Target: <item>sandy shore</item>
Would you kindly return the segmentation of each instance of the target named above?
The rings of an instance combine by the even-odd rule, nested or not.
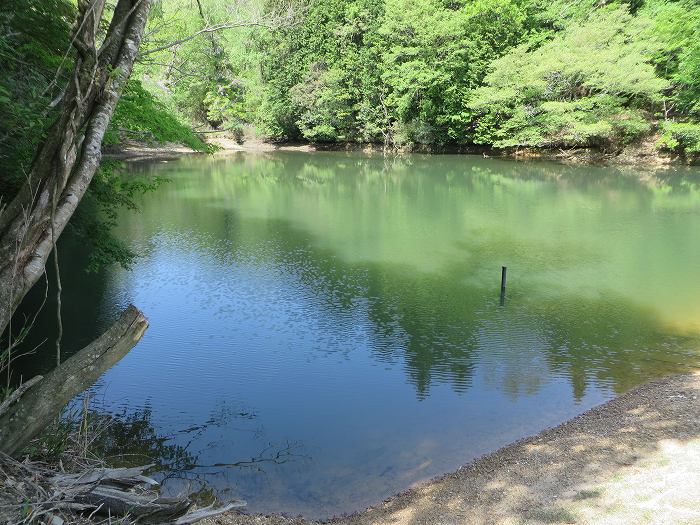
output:
[[[644,385],[561,425],[503,448],[449,474],[408,490],[376,506],[347,517],[331,520],[336,525],[423,525],[489,524],[508,525],[555,523],[606,524],[700,524],[700,373],[667,378]],[[231,513],[202,523],[225,525],[310,525],[316,522],[278,516],[248,515]]]

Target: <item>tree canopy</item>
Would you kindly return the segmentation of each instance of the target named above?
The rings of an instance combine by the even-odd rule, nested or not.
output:
[[[272,141],[297,140],[333,143],[381,143],[391,146],[426,144],[439,146],[481,144],[494,147],[592,147],[615,150],[646,137],[655,138],[658,148],[691,154],[700,152],[700,7],[692,0],[569,1],[517,0],[292,0],[219,2],[212,0],[160,0],[151,13],[142,52],[106,138],[108,145],[127,139],[180,142],[199,150],[206,147],[190,128],[227,130],[242,141],[244,131]],[[31,159],[30,137],[51,118],[46,108],[59,85],[53,74],[64,57],[74,9],[70,0],[31,0],[2,14],[5,36],[0,37],[1,62],[7,74],[0,80],[0,103],[7,117],[2,123],[3,167],[14,174]]]
[[[301,139],[317,142],[383,142],[395,145],[413,144],[554,147],[595,147],[616,150],[643,137],[656,136],[658,147],[692,153],[698,150],[698,82],[700,6],[689,0],[662,0],[595,2],[520,0],[477,0],[450,2],[439,0],[315,0],[299,25],[254,34],[244,52],[238,46],[238,56],[255,54],[258,69],[231,67],[246,89],[240,100],[239,124],[250,124],[266,137],[276,140]]]

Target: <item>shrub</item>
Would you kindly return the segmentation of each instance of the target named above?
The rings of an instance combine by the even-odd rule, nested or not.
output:
[[[670,121],[663,124],[661,137],[657,143],[657,147],[666,150],[680,152],[687,154],[700,154],[700,124],[681,122],[672,122]]]

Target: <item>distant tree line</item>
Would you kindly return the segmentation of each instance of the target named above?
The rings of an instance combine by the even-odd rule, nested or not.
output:
[[[588,147],[617,148],[657,130],[658,147],[695,153],[700,152],[700,5],[692,1],[647,0],[629,2],[510,0],[316,0],[301,26],[263,34],[258,40],[261,66],[259,104],[254,111],[255,120],[270,137],[334,142],[343,141],[437,144],[485,144],[500,147]]]

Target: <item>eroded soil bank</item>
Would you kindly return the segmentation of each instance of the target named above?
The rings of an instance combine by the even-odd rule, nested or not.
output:
[[[351,516],[331,520],[336,525],[536,524],[549,523],[605,524],[700,524],[700,373],[671,377],[644,385],[561,425],[515,443],[442,477],[410,489],[381,504]],[[246,515],[232,513],[202,523],[225,525],[310,525],[316,522],[278,516]]]
[[[391,154],[398,155],[409,153],[453,153],[482,155],[488,157],[522,160],[549,160],[565,164],[584,165],[589,164],[613,166],[628,166],[644,168],[660,169],[686,165],[697,165],[700,161],[700,157],[686,158],[666,152],[660,152],[654,145],[654,137],[626,147],[622,151],[611,153],[594,149],[538,149],[528,148],[504,150],[496,150],[480,146],[444,146],[440,147],[415,145],[410,147],[389,150]],[[300,143],[274,143],[251,137],[241,144],[223,132],[206,136],[206,142],[219,148],[219,153],[235,152],[314,151],[363,151],[369,154],[384,154],[384,148],[377,144],[338,143],[322,144]],[[172,143],[151,144],[130,140],[116,146],[109,147],[104,153],[105,158],[133,161],[150,160],[170,160],[184,155],[200,153],[188,147]]]
[[[361,151],[382,154],[386,151],[393,155],[412,153],[438,154],[445,153],[481,155],[488,157],[522,160],[531,160],[535,159],[555,161],[565,164],[582,165],[591,164],[611,166],[631,166],[657,169],[668,168],[681,165],[696,165],[700,161],[700,157],[687,158],[673,153],[660,151],[655,145],[659,136],[651,136],[643,140],[625,147],[619,151],[609,152],[601,149],[579,148],[565,150],[557,148],[522,148],[494,149],[488,146],[472,145],[465,146],[449,145],[424,145],[416,144],[387,150],[380,144],[338,143],[273,143],[251,137],[240,143],[223,133],[208,136],[206,141],[221,148],[221,152],[232,151],[253,151],[257,152],[282,151]]]

